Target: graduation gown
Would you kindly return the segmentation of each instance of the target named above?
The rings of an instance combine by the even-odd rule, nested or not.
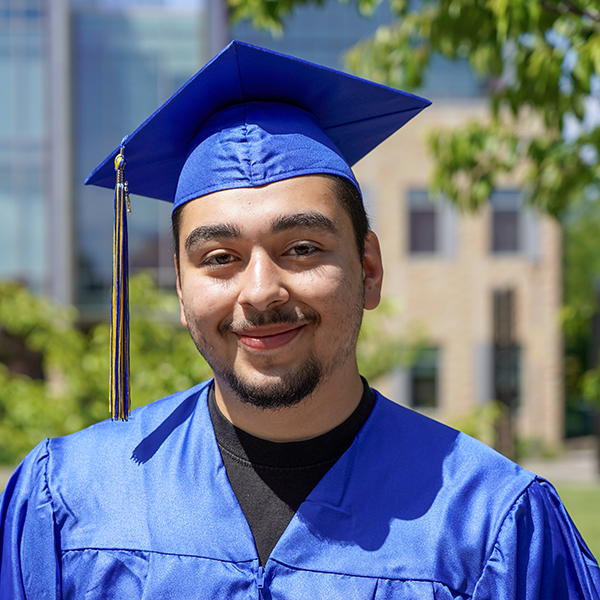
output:
[[[551,485],[504,458],[476,440],[378,396],[373,411],[352,444],[307,497],[278,542],[264,568],[260,567],[252,535],[228,480],[216,442],[207,407],[208,382],[134,411],[128,424],[106,421],[71,436],[43,441],[16,470],[0,500],[0,599],[198,599],[348,600],[553,599],[599,599],[600,571]]]

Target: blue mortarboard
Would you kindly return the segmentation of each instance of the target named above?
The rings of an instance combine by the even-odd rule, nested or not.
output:
[[[85,183],[115,189],[115,224],[113,276],[111,357],[111,412],[114,418],[127,418],[129,408],[126,219],[128,192],[172,202],[175,208],[189,201],[215,191],[243,187],[256,187],[292,177],[311,174],[330,174],[344,177],[360,189],[350,167],[430,104],[427,100],[318,65],[243,43],[234,41],[187,82],[138,128],[91,173]]]

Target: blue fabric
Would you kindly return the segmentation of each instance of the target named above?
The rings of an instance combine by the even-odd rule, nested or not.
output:
[[[106,421],[69,437],[44,441],[22,462],[2,496],[0,598],[83,598],[90,599],[170,598],[307,600],[420,599],[599,599],[600,571],[551,486],[475,440],[378,396],[374,410],[352,445],[308,496],[281,537],[262,574],[250,530],[228,481],[210,423],[206,383],[133,412],[128,425]]]
[[[190,145],[191,149],[180,175],[174,201],[174,210],[186,202],[225,188],[257,187],[292,177],[318,173],[342,176],[361,191],[351,169],[331,140],[319,126],[311,113],[292,105],[272,102],[251,102],[225,108],[212,117],[202,128]]]
[[[358,187],[350,167],[430,104],[428,100],[315,64],[240,42],[234,41],[186,83],[122,143],[127,164],[125,176],[131,193],[173,202],[176,206],[210,192],[240,187],[254,187],[296,176],[327,173],[345,177]],[[114,159],[121,145],[90,174],[85,183],[110,188],[114,187]]]

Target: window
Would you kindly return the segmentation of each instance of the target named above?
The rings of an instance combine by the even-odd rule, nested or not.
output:
[[[438,406],[438,374],[439,352],[438,348],[427,348],[421,350],[415,362],[410,370],[410,405],[415,408],[434,408]]]
[[[457,221],[456,209],[447,202],[443,201],[432,202],[426,190],[414,189],[408,191],[408,250],[411,255],[429,255],[433,254],[449,257],[455,255],[456,243]]]
[[[514,290],[507,289],[493,291],[493,331],[494,339],[493,362],[493,397],[511,409],[517,408],[520,395],[520,367],[521,353],[520,348],[516,341],[515,326],[515,294]]]
[[[521,225],[520,221],[521,195],[519,191],[514,191],[504,190],[495,192],[491,195],[490,200],[492,207],[492,214],[491,249],[493,253],[513,253],[518,252],[522,249],[520,241],[521,237]]]
[[[411,208],[410,215],[410,253],[417,253],[422,252],[433,253],[436,251],[436,225],[435,212],[433,208]]]
[[[425,190],[409,190],[409,250],[411,254],[420,253],[433,253],[437,251],[436,220],[436,216],[435,205],[431,202],[427,193]]]

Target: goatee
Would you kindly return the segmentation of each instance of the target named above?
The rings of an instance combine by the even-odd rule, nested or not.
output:
[[[324,377],[324,368],[322,362],[314,354],[310,354],[301,365],[295,365],[293,369],[281,373],[265,382],[255,383],[241,377],[234,371],[233,365],[219,363],[210,351],[210,345],[199,330],[193,324],[193,319],[186,315],[190,334],[198,350],[211,367],[216,378],[224,382],[237,396],[243,402],[262,409],[277,410],[297,405],[312,394]],[[240,331],[268,325],[285,324],[302,326],[311,324],[318,325],[321,320],[317,312],[309,309],[302,310],[298,309],[293,310],[278,308],[265,313],[257,313],[248,317],[242,322],[226,321],[219,326],[221,336],[233,331]]]
[[[286,372],[275,381],[257,385],[238,377],[232,369],[224,372],[215,372],[237,396],[241,401],[259,408],[274,410],[290,407],[298,404],[303,400],[311,395],[322,379],[323,371],[322,362],[311,355],[301,367],[294,372]]]

